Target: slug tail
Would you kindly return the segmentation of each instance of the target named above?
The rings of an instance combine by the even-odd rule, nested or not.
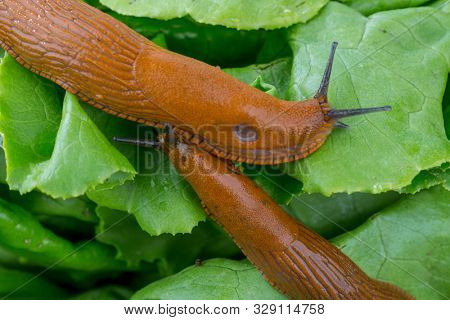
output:
[[[276,251],[261,250],[253,247],[243,246],[242,249],[251,262],[260,270],[271,285],[290,298],[295,299],[322,299],[345,300],[380,300],[413,299],[413,297],[394,285],[376,280],[369,277],[353,262],[335,247],[330,245],[327,241],[309,229],[299,226],[298,240],[294,240],[282,250]]]
[[[367,293],[371,295],[371,299],[384,300],[414,300],[415,298],[411,295],[400,288],[392,284],[385,282],[377,280],[371,279],[369,277],[370,284]]]
[[[276,288],[285,295],[292,299],[358,299],[358,293],[352,286],[352,280],[346,277],[340,265],[333,261],[336,257],[330,258],[328,250],[329,244],[325,247],[325,240],[316,234],[308,230],[301,230],[301,232],[307,232],[312,241],[303,241],[295,240],[281,251],[272,251],[260,250],[253,248],[242,248],[244,252],[252,263],[262,272],[264,277]]]

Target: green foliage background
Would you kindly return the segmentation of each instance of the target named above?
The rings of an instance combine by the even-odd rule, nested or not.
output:
[[[340,42],[328,96],[334,108],[361,107],[390,104],[394,107],[390,113],[374,114],[346,120],[349,130],[335,130],[321,149],[306,159],[276,167],[242,166],[242,170],[292,215],[327,238],[340,248],[371,276],[396,284],[420,299],[446,299],[450,297],[450,164],[450,90],[447,81],[450,65],[450,6],[448,1],[365,0],[317,1],[308,0],[218,1],[88,0],[91,4],[120,20],[159,45],[223,68],[225,72],[272,95],[289,100],[299,100],[311,97],[317,89],[332,41]],[[158,150],[142,150],[112,142],[112,136],[131,136],[152,137],[156,131],[108,115],[82,103],[54,84],[24,69],[11,56],[4,54],[0,64],[0,131],[3,138],[0,160],[0,298],[15,299],[283,299],[260,275],[223,231],[206,217],[195,193]]]

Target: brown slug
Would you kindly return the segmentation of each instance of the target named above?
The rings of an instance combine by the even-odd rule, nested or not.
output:
[[[370,278],[349,258],[329,242],[297,221],[285,212],[263,191],[250,179],[244,175],[230,162],[216,157],[192,144],[190,145],[172,139],[169,143],[162,134],[159,142],[136,141],[127,139],[114,139],[118,141],[147,146],[161,146],[179,172],[192,186],[202,201],[207,213],[226,230],[250,261],[259,269],[270,284],[288,297],[295,299],[413,299],[413,297],[401,289],[391,284]]]
[[[340,110],[331,109],[327,100],[327,92],[336,42],[332,47],[330,58],[320,88],[314,98],[304,101],[285,101],[271,96],[237,80],[215,67],[161,48],[115,19],[79,0],[1,0],[0,5],[0,45],[21,64],[32,71],[51,80],[88,103],[113,115],[154,126],[170,123],[175,127],[175,132],[187,142],[197,144],[203,149],[220,157],[236,161],[261,164],[274,164],[303,158],[319,148],[335,126],[346,126],[337,120],[343,117],[377,111],[390,110],[389,106],[376,108]]]

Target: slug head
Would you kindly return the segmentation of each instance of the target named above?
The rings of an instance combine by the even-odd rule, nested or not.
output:
[[[266,95],[261,99],[257,96],[253,96],[253,104],[245,105],[243,113],[239,115],[240,123],[231,125],[224,130],[215,132],[209,129],[199,133],[194,139],[189,139],[206,150],[220,157],[236,161],[258,164],[276,164],[293,161],[307,156],[317,150],[324,142],[334,128],[347,128],[345,124],[339,121],[341,118],[373,112],[390,110],[389,106],[370,108],[336,110],[331,108],[328,103],[327,94],[337,43],[333,42],[330,54],[319,89],[313,98],[305,101],[285,101]],[[225,122],[233,123],[233,119],[228,119],[226,113],[219,117]]]

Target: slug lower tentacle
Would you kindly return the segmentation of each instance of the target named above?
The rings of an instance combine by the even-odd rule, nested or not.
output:
[[[181,175],[190,183],[201,199],[208,214],[225,229],[251,262],[260,270],[271,285],[292,299],[413,299],[413,297],[401,289],[391,284],[370,278],[350,259],[337,248],[316,233],[310,230],[286,213],[263,191],[259,188],[228,161],[220,159],[200,149],[194,145],[188,145],[182,142],[167,143],[163,135],[159,143],[121,139],[116,140],[148,147],[157,145],[161,146]]]
[[[203,149],[220,157],[237,161],[262,164],[273,164],[290,161],[305,157],[319,148],[333,129],[338,117],[330,108],[326,97],[336,45],[334,43],[319,91],[314,98],[304,101],[286,101],[275,98],[235,79],[218,69],[196,60],[162,49],[113,18],[79,0],[1,0],[0,5],[0,43],[3,48],[30,70],[53,81],[91,105],[117,116],[149,125],[159,126],[163,123],[171,123],[175,128],[175,132],[186,141],[197,144]],[[355,113],[360,114],[369,111],[365,109]]]

